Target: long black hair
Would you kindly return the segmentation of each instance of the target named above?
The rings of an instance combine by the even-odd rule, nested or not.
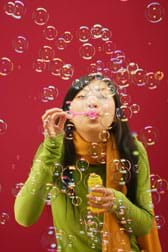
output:
[[[116,118],[116,119],[111,128],[109,132],[114,135],[119,153],[121,158],[129,160],[131,164],[131,171],[130,169],[131,174],[130,179],[127,183],[127,197],[135,204],[135,200],[137,183],[136,169],[135,168],[138,162],[138,156],[133,153],[137,153],[137,148],[133,136],[132,136],[127,122]],[[113,93],[116,88],[115,83],[109,79],[103,77],[102,75],[92,75],[84,76],[78,79],[73,82],[64,99],[62,109],[65,111],[69,110],[69,104],[77,94],[79,92],[92,81],[96,79],[100,79],[104,81],[108,86]],[[63,165],[66,166],[70,165],[74,165],[76,158],[75,147],[72,140],[73,134],[73,126],[68,119],[64,126],[65,133],[64,144],[64,150]],[[120,108],[121,105],[120,98],[116,91],[113,96],[116,108]],[[70,137],[66,137],[66,135],[69,136]]]

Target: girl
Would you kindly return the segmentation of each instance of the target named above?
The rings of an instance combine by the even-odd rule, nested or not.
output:
[[[150,191],[150,174],[147,154],[141,142],[131,135],[126,121],[122,119],[124,115],[117,113],[121,105],[114,83],[100,75],[89,75],[74,81],[64,100],[62,109],[54,108],[47,110],[42,117],[45,136],[44,142],[39,147],[36,153],[31,171],[27,180],[17,196],[14,207],[16,221],[23,226],[29,226],[36,222],[40,216],[47,200],[50,200],[54,226],[56,231],[57,243],[57,251],[70,252],[90,252],[94,251],[101,252],[137,251],[160,252],[161,250],[156,228],[152,224],[153,220],[152,203]]]

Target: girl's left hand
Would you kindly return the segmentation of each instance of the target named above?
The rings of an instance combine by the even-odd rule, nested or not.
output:
[[[111,209],[113,205],[114,201],[114,194],[112,189],[111,188],[99,187],[94,187],[96,188],[92,188],[91,193],[90,192],[87,196],[88,200],[88,205],[94,208],[98,208],[103,210],[100,212],[109,212]],[[100,196],[94,196],[96,195],[102,195]]]

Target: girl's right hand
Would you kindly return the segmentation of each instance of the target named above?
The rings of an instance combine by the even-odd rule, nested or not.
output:
[[[42,117],[43,126],[44,130],[44,134],[49,136],[50,137],[54,137],[62,133],[64,133],[64,124],[68,117],[67,113],[62,110],[63,109],[57,108],[51,108],[53,109],[46,110],[46,111]]]

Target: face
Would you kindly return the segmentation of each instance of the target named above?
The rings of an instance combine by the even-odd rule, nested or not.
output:
[[[108,128],[112,123],[114,119],[115,111],[115,105],[112,91],[110,89],[106,83],[104,81],[100,80],[93,80],[93,81],[81,90],[75,97],[72,101],[70,107],[70,109],[72,113],[72,118],[71,120],[74,124],[77,131],[82,134],[83,133],[90,134],[95,133],[99,133],[103,130]]]

